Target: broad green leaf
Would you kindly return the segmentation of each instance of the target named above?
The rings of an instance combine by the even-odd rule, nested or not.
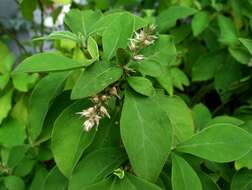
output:
[[[21,96],[20,99],[19,98],[14,106],[13,106],[10,114],[12,118],[17,120],[22,123],[26,125],[28,124],[28,97],[26,96]]]
[[[234,25],[234,24],[231,19],[225,16],[221,15],[219,15],[218,18],[218,24],[220,29],[220,33],[219,40],[220,42],[226,45],[234,45],[238,43],[239,42],[238,39],[236,29]]]
[[[44,190],[42,189],[44,181],[44,180],[47,175],[48,171],[43,167],[38,167],[35,172],[35,175],[34,176],[31,184],[29,190]]]
[[[195,105],[192,110],[193,117],[194,119],[195,126],[197,130],[201,130],[206,127],[208,122],[210,121],[212,116],[211,117],[211,112],[209,110],[204,104],[200,103],[196,105]]]
[[[201,33],[207,28],[210,21],[210,17],[208,13],[209,12],[203,11],[202,11],[198,12],[198,13],[194,15],[192,22],[192,29],[194,36],[198,36]]]
[[[150,59],[146,58],[143,61],[139,62],[133,62],[132,65],[130,65],[134,70],[138,71],[144,75],[148,75],[153,77],[157,77],[161,75],[162,71],[162,68],[160,64],[157,60],[153,59]]]
[[[89,63],[93,61],[92,60],[88,60],[80,62],[78,62],[64,56],[53,53],[40,53],[27,58],[17,66],[17,67],[14,71],[14,73],[22,72],[26,72],[30,73],[35,72],[44,72],[57,71],[70,70],[84,67],[86,65],[91,64]]]
[[[201,182],[198,176],[191,166],[181,157],[177,155],[173,154],[172,157],[172,184],[173,190],[203,190],[202,187]]]
[[[162,95],[162,97],[160,94],[157,98],[157,102],[160,106],[161,108],[162,106],[170,118],[173,130],[174,139],[175,143],[184,141],[190,138],[194,133],[194,124],[192,115],[191,111],[185,103],[181,98],[175,96],[171,97]]]
[[[162,189],[157,186],[156,185],[144,180],[144,179],[134,176],[131,174],[126,173],[123,179],[120,179],[116,177],[107,179],[98,183],[85,188],[85,190],[97,190],[101,189],[110,190],[150,190],[160,190]]]
[[[66,189],[68,185],[68,181],[66,177],[62,175],[58,168],[55,166],[48,174],[45,179],[43,184],[42,185],[42,190],[64,190]]]
[[[67,13],[64,21],[66,25],[70,28],[71,31],[77,34],[79,34],[81,33],[86,39],[92,31],[92,27],[95,23],[101,16],[101,12],[99,11],[87,10],[83,10],[83,11],[76,9],[74,9]]]
[[[64,110],[54,123],[54,127],[52,135],[52,142],[51,147],[54,157],[56,164],[59,169],[66,177],[70,177],[74,168],[77,164],[83,152],[91,143],[94,137],[95,133],[95,129],[89,132],[84,132],[82,124],[83,126],[84,119],[79,117],[76,113],[82,111],[80,110],[87,109],[91,105],[85,101],[77,102],[73,104]]]
[[[173,81],[171,76],[171,72],[169,67],[163,67],[161,75],[158,78],[157,76],[157,80],[162,87],[166,90],[168,94],[172,96],[173,94]]]
[[[203,189],[204,190],[221,190],[219,186],[215,183],[211,177],[203,172],[199,171],[201,172],[198,172],[198,175],[201,181],[201,182]]]
[[[4,146],[9,147],[20,145],[22,145],[23,144],[26,137],[25,126],[17,121],[9,119],[10,120],[4,121],[0,128],[0,145]]]
[[[234,59],[240,63],[248,65],[249,64],[251,60],[251,56],[250,54],[245,48],[241,47],[229,47],[228,50],[230,54]]]
[[[95,150],[86,156],[82,159],[74,170],[72,175],[70,179],[69,190],[77,190],[98,182],[104,179],[116,169],[120,167],[121,164],[127,160],[127,156],[123,150],[119,148],[104,148],[96,150]]]
[[[185,73],[183,71],[176,67],[172,67],[174,68],[171,68],[170,72],[172,80],[174,86],[181,90],[183,90],[184,89],[183,85],[185,86],[189,86],[189,80]]]
[[[42,40],[70,40],[74,42],[78,43],[80,39],[79,39],[77,35],[71,32],[67,31],[54,31],[56,32],[52,32],[50,35],[43,37],[33,39],[33,41]]]
[[[234,125],[239,126],[245,123],[244,122],[244,121],[241,120],[237,118],[229,116],[225,116],[225,115],[223,116],[217,116],[210,120],[207,124],[209,127],[209,125],[220,124],[230,124]]]
[[[237,172],[233,177],[230,190],[251,190],[252,188],[252,171],[250,170],[241,170]]]
[[[2,123],[3,119],[5,119],[8,115],[9,111],[11,110],[12,104],[12,98],[13,90],[8,90],[6,93],[1,96],[0,97],[0,124]]]
[[[99,51],[97,43],[94,38],[90,36],[88,39],[87,44],[88,51],[92,58],[95,60],[99,59]]]
[[[68,75],[69,74],[65,72],[62,72],[58,73],[52,73],[48,75],[39,81],[33,91],[31,96],[29,100],[29,105],[28,109],[30,114],[28,115],[29,123],[28,129],[31,140],[34,142],[41,132],[42,130],[45,118],[50,106],[57,95],[59,95],[63,89],[65,81]]]
[[[137,175],[142,177],[151,181],[155,181],[158,177],[165,162],[170,152],[172,141],[172,133],[170,121],[167,115],[163,109],[157,104],[158,97],[146,98],[148,97],[142,97],[134,93],[129,90],[127,90],[125,97],[121,118],[120,124],[121,130],[121,136],[132,166],[134,171]]]
[[[126,13],[125,14],[121,14],[116,17],[105,30],[102,35],[102,39],[104,54],[104,59],[106,60],[110,60],[115,54],[118,48],[126,48],[128,43],[129,43],[129,39],[134,31],[134,19],[130,14]]]
[[[163,11],[158,15],[157,20],[158,29],[160,32],[164,32],[169,29],[175,26],[178,19],[183,19],[196,13],[197,11],[197,10],[190,7],[177,5],[173,5],[175,6],[171,6],[167,9]]]
[[[155,91],[155,90],[150,80],[147,79],[143,77],[135,77],[131,76],[133,77],[128,77],[127,80],[131,88],[135,90],[137,92],[141,94],[146,96],[150,96],[154,95]]]
[[[192,80],[195,81],[204,81],[213,78],[218,68],[224,61],[225,55],[221,52],[214,52],[209,54],[201,56],[198,60],[193,66],[192,71]]]
[[[36,163],[36,160],[35,160],[31,158],[27,158],[27,157],[26,155],[14,169],[13,174],[19,176],[24,177],[28,175],[33,169]]]
[[[251,39],[239,38],[239,40],[247,49],[252,56],[252,40]]]
[[[24,18],[30,21],[32,21],[34,18],[34,14],[33,14],[38,4],[38,2],[37,1],[29,0],[22,0],[20,3],[20,9],[22,14]]]
[[[84,71],[82,73],[76,83],[72,91],[71,98],[74,99],[79,99],[95,95],[106,88],[106,87],[115,82],[121,77],[122,73],[122,69],[118,67],[114,66],[111,65],[104,62],[98,62],[93,65],[89,67]]]
[[[209,126],[194,136],[190,139],[178,145],[176,149],[177,151],[182,152],[188,153],[211,161],[223,163],[221,162],[228,162],[236,160],[240,158],[250,151],[252,146],[252,135],[240,128],[232,124],[225,124],[219,123],[221,124],[214,124]]]
[[[3,90],[5,88],[9,81],[10,76],[7,72],[6,74],[0,74],[0,90]]]
[[[29,75],[26,73],[19,73],[12,75],[12,78],[13,84],[15,88],[16,89],[22,92],[27,92],[37,80],[39,76],[38,75],[37,73],[31,74],[33,75]]]
[[[5,177],[4,180],[5,187],[9,190],[25,190],[25,184],[23,180],[21,180],[23,179],[17,176],[10,175],[10,176]]]

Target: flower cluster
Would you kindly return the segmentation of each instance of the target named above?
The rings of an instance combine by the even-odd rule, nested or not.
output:
[[[104,104],[111,96],[115,96],[119,98],[120,98],[117,92],[117,91],[116,87],[113,87],[109,89],[107,94],[105,95],[97,95],[91,98],[91,102],[92,101],[94,105],[93,106],[83,110],[82,111],[77,113],[78,114],[82,117],[85,117],[86,119],[84,123],[83,122],[83,127],[85,131],[89,132],[94,126],[98,126],[102,118],[106,117],[110,118],[110,116]]]
[[[139,31],[141,32],[135,32],[133,38],[130,39],[129,48],[133,54],[133,59],[137,61],[140,61],[144,59],[144,56],[141,54],[139,54],[140,50],[147,46],[148,46],[154,43],[154,42],[157,38],[158,37],[154,34],[156,33],[155,31],[156,27],[154,25],[150,25],[146,28]]]

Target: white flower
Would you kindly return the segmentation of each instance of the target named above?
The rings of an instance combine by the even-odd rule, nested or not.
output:
[[[89,108],[77,113],[78,114],[82,116],[83,117],[91,117],[94,113],[95,115],[96,110],[95,107],[91,107]]]
[[[100,109],[101,114],[104,115],[106,115],[109,119],[110,117],[110,116],[107,110],[104,106],[101,106]]]
[[[140,54],[138,55],[133,56],[133,59],[137,61],[139,61],[144,60],[144,56]]]
[[[85,131],[88,132],[94,127],[95,123],[93,119],[89,119],[85,121],[83,125]]]

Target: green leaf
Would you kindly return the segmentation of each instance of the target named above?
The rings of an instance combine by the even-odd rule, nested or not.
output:
[[[171,72],[169,67],[163,67],[161,75],[157,78],[157,80],[162,87],[168,92],[168,94],[172,96],[173,94],[173,81],[171,76]]]
[[[30,137],[33,143],[40,134],[42,130],[45,118],[50,106],[57,95],[62,92],[64,85],[66,79],[68,75],[68,73],[63,72],[60,73],[52,73],[48,75],[39,81],[33,91],[31,96],[29,100],[29,105],[28,109],[29,113],[33,113],[28,115],[29,122],[29,129],[28,127]]]
[[[211,117],[211,112],[209,110],[204,104],[200,103],[196,105],[195,105],[192,110],[195,126],[197,130],[201,130],[206,127],[208,122],[210,121],[212,116]]]
[[[221,190],[219,186],[215,183],[211,177],[211,176],[208,175],[203,172],[198,172],[198,175],[201,181],[201,182],[203,189],[204,190]]]
[[[190,189],[197,190],[203,190],[202,187],[200,180],[196,173],[190,165],[181,157],[177,155],[173,154],[172,157],[172,184],[173,190],[192,190]]]
[[[185,103],[181,98],[174,96],[170,97],[168,96],[160,95],[157,97],[157,101],[161,108],[162,106],[170,118],[173,130],[174,139],[175,143],[184,141],[190,138],[194,133],[194,124],[192,115],[191,111]]]
[[[223,63],[225,56],[222,52],[214,52],[209,54],[201,56],[198,60],[193,66],[192,71],[192,80],[195,81],[204,81],[213,78],[219,66]]]
[[[199,11],[201,12],[196,13],[193,18],[192,21],[192,28],[193,34],[194,36],[198,36],[201,33],[207,28],[210,21],[209,15],[208,12],[204,11]]]
[[[239,38],[239,40],[247,49],[252,56],[252,40],[251,39]]]
[[[133,93],[128,90],[126,93],[122,112],[120,124],[121,130],[121,136],[128,155],[134,171],[137,175],[142,177],[151,181],[155,181],[158,177],[165,162],[170,152],[171,145],[172,141],[172,132],[171,128],[170,121],[167,115],[157,103],[158,99],[157,97],[148,98],[139,96]]]
[[[9,81],[10,76],[9,73],[5,73],[7,74],[0,74],[0,90],[3,90],[5,88]]]
[[[64,56],[53,53],[40,53],[27,58],[17,66],[17,67],[14,71],[14,73],[22,72],[26,72],[30,73],[35,72],[40,72],[59,71],[70,70],[84,67],[86,65],[90,64],[91,60],[82,61],[81,63],[73,60]]]
[[[221,15],[219,15],[218,18],[218,24],[220,29],[220,33],[219,40],[220,42],[226,45],[234,45],[238,43],[239,42],[237,36],[236,28],[235,28],[234,24],[231,19],[225,16]]]
[[[55,166],[48,174],[46,177],[42,186],[42,190],[64,190],[66,189],[68,185],[68,181],[66,177],[62,175],[58,168]]]
[[[211,161],[218,162],[228,162],[236,160],[243,156],[251,150],[252,142],[252,137],[249,133],[242,129],[232,124],[225,124],[222,123],[218,124],[211,125],[192,137],[192,138],[178,145],[176,149],[177,151],[182,152],[189,153],[194,155]]]
[[[42,189],[44,180],[47,175],[48,171],[43,167],[38,167],[35,172],[35,175],[34,176],[30,187],[29,190],[44,190]]]
[[[4,182],[5,186],[8,190],[23,190],[25,189],[25,185],[23,180],[20,177],[11,175],[12,176],[8,176],[4,178]]]
[[[7,120],[1,125],[0,132],[0,145],[7,146],[5,147],[10,147],[14,146],[21,145],[23,144],[26,137],[25,126],[17,121],[15,120]]]
[[[77,166],[74,171],[71,177],[69,185],[69,190],[77,190],[98,182],[104,179],[116,169],[124,162],[127,160],[127,156],[123,150],[119,148],[103,148],[94,151],[89,154],[82,159]]]
[[[85,188],[85,190],[96,190],[100,189],[113,190],[141,190],[145,189],[146,190],[162,190],[157,186],[156,185],[144,180],[144,179],[134,176],[131,174],[126,173],[124,178],[122,179],[120,179],[116,177],[107,179],[98,183]]]
[[[18,73],[13,75],[12,74],[12,78],[13,84],[15,88],[16,89],[22,92],[27,92],[33,84],[37,81],[38,77],[39,77],[37,73],[31,74],[33,75],[29,75],[26,73]]]
[[[143,95],[148,96],[153,96],[155,92],[155,90],[153,86],[152,85],[151,81],[143,77],[128,77],[127,80],[131,88],[135,90],[137,92]]]
[[[131,67],[135,70],[139,71],[140,73],[144,75],[148,75],[153,77],[157,77],[161,75],[162,71],[162,68],[160,64],[157,60],[153,59],[146,58],[142,61],[138,62],[133,62],[133,64],[129,66]]]
[[[95,23],[102,15],[100,11],[87,10],[81,11],[77,9],[74,9],[67,13],[64,21],[67,26],[71,29],[71,31],[77,34],[81,33],[85,37],[87,38],[92,31],[92,27]]]
[[[77,164],[83,152],[91,143],[94,138],[96,130],[94,130],[87,132],[84,131],[82,125],[84,119],[79,117],[76,113],[82,111],[80,110],[87,109],[91,105],[85,101],[81,102],[77,102],[65,109],[62,113],[57,119],[54,124],[54,130],[53,128],[51,147],[54,157],[56,164],[59,169],[66,177],[70,177],[74,168]]]
[[[6,93],[1,96],[0,97],[0,124],[2,123],[3,119],[5,119],[8,115],[9,111],[11,110],[12,104],[12,98],[13,90],[8,90]]]
[[[92,58],[95,60],[99,59],[99,51],[98,46],[94,38],[90,36],[88,39],[87,44],[88,51]]]
[[[231,55],[234,59],[240,63],[248,65],[249,64],[251,60],[251,56],[249,52],[246,49],[242,47],[229,47],[228,50]]]
[[[72,91],[71,98],[74,99],[79,99],[95,95],[106,88],[106,87],[115,82],[121,77],[122,73],[122,69],[118,67],[102,62],[98,62],[93,65],[89,67],[84,71],[82,73],[76,83]]]
[[[102,35],[102,39],[104,54],[104,59],[106,60],[110,60],[115,54],[118,48],[126,48],[129,41],[129,39],[134,31],[134,26],[135,28],[134,21],[134,17],[133,17],[128,13],[122,13],[115,18],[105,30]]]
[[[242,171],[238,171],[233,177],[230,190],[251,190],[252,188],[252,171],[250,170],[240,170]]]
[[[33,39],[33,41],[42,40],[70,40],[74,42],[78,43],[80,40],[77,35],[71,32],[67,31],[55,31],[50,34],[50,35],[43,37]]]
[[[185,89],[184,88],[183,85],[188,86],[189,86],[189,80],[185,73],[183,71],[176,67],[172,67],[174,68],[171,68],[170,72],[172,80],[174,86],[181,90]]]
[[[190,7],[177,5],[173,5],[175,6],[171,6],[167,9],[163,11],[158,15],[157,20],[158,29],[160,32],[164,32],[169,29],[175,26],[178,19],[183,19],[196,13],[197,11],[197,10]]]

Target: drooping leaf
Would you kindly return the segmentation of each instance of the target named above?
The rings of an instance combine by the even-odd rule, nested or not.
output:
[[[228,50],[231,55],[234,59],[240,63],[248,65],[250,63],[251,57],[250,53],[244,48],[242,47],[229,47]]]
[[[54,124],[54,127],[52,135],[52,142],[51,146],[54,157],[56,164],[59,169],[66,177],[70,177],[74,168],[77,164],[83,152],[91,143],[94,137],[95,133],[95,129],[89,132],[85,132],[82,127],[84,119],[79,117],[76,113],[82,111],[80,110],[86,109],[90,106],[89,102],[85,101],[77,102],[67,107],[57,119]]]
[[[172,157],[172,184],[173,190],[192,190],[190,189],[198,190],[202,190],[202,187],[201,182],[198,176],[191,166],[181,157],[177,155],[173,154]]]
[[[4,95],[0,96],[0,124],[2,123],[3,119],[5,119],[8,115],[9,111],[11,110],[12,102],[12,98],[13,90],[11,89],[12,90],[8,90]]]
[[[17,66],[17,67],[14,71],[14,73],[22,72],[26,72],[30,73],[35,72],[42,72],[59,71],[70,70],[80,68],[91,63],[93,61],[91,60],[87,60],[84,62],[83,60],[81,63],[73,60],[64,56],[53,53],[40,53],[27,58]]]
[[[135,77],[131,76],[133,77],[128,77],[127,80],[131,88],[135,90],[137,92],[141,94],[146,96],[150,96],[154,95],[155,91],[154,87],[152,85],[151,81],[143,77]]]
[[[240,158],[250,151],[252,146],[252,137],[249,133],[242,129],[232,124],[225,124],[221,123],[219,124],[214,124],[209,126],[194,136],[190,139],[178,145],[176,149],[177,151],[182,152],[189,153],[194,155],[211,161],[220,162],[228,162],[236,160]]]
[[[252,189],[252,174],[251,170],[241,170],[237,172],[233,177],[230,190],[248,190]]]
[[[122,69],[118,67],[114,66],[111,65],[104,62],[98,62],[88,68],[84,71],[82,73],[76,83],[72,91],[71,98],[74,99],[79,99],[95,95],[96,94],[105,89],[106,87],[115,82],[121,77],[122,73]]]
[[[164,110],[160,108],[156,102],[157,97],[148,98],[139,96],[135,94],[128,90],[125,97],[122,113],[120,124],[121,126],[121,136],[128,155],[134,171],[137,175],[149,180],[155,181],[160,173],[170,151],[172,140],[172,136],[170,120]]]
[[[252,56],[252,40],[251,39],[239,38],[239,40],[247,49]]]
[[[34,142],[41,132],[42,128],[43,128],[44,120],[51,104],[56,96],[62,91],[64,86],[63,86],[68,75],[68,73],[64,72],[60,72],[62,73],[52,73],[40,80],[34,89],[30,98],[29,103],[29,112],[32,113],[28,115],[29,120],[29,133],[32,140],[33,140]]]
[[[79,163],[73,173],[70,179],[69,190],[77,190],[98,182],[104,179],[116,169],[120,167],[120,163],[121,165],[127,158],[127,156],[123,150],[119,148],[104,148],[96,150],[95,150],[83,158]]]

